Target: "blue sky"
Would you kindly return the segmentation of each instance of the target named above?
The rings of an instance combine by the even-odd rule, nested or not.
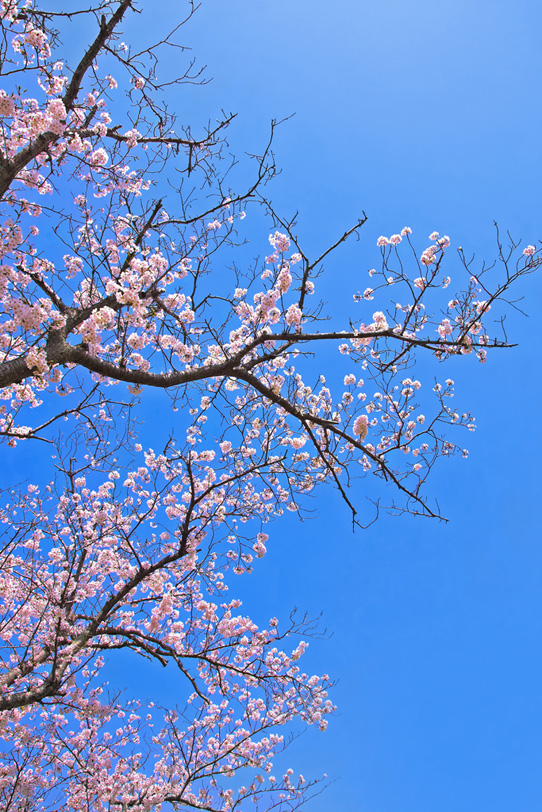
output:
[[[269,552],[252,577],[237,582],[247,609],[263,622],[271,615],[286,616],[293,605],[321,617],[330,637],[311,642],[307,668],[317,673],[328,672],[338,683],[333,697],[340,709],[325,734],[310,733],[295,742],[287,760],[309,776],[326,772],[333,783],[307,807],[310,812],[530,812],[542,806],[542,532],[537,500],[539,496],[541,279],[528,278],[517,289],[528,318],[512,312],[507,322],[509,338],[520,347],[494,353],[484,367],[467,357],[449,367],[461,407],[477,416],[478,431],[466,437],[470,460],[450,460],[436,469],[432,489],[449,524],[409,517],[382,517],[369,530],[352,535],[349,511],[330,489],[319,495],[315,519],[299,524],[291,516],[271,527]],[[276,208],[287,216],[299,209],[299,234],[308,253],[318,254],[365,211],[369,218],[358,242],[341,249],[327,264],[321,288],[335,314],[351,309],[351,293],[367,285],[366,269],[379,263],[376,239],[410,225],[421,250],[433,229],[450,235],[452,244],[491,262],[496,252],[493,221],[527,243],[542,240],[540,56],[539,41],[542,9],[537,2],[388,0],[272,0],[206,0],[182,35],[214,82],[173,92],[170,104],[192,125],[217,117],[221,110],[239,112],[230,139],[233,152],[259,152],[267,137],[270,120],[296,115],[279,128],[274,146],[282,172],[268,191]],[[183,3],[161,0],[136,21],[135,36],[176,21]],[[255,254],[267,252],[267,230],[248,224]],[[153,676],[142,667],[132,684],[144,693]],[[164,694],[180,699],[174,685],[164,680]],[[364,481],[352,495],[363,506]]]
[[[326,772],[335,782],[307,807],[314,812],[453,812],[530,812],[542,805],[542,559],[539,509],[540,407],[540,280],[530,277],[519,290],[528,319],[512,313],[506,324],[518,349],[493,354],[485,368],[467,359],[453,369],[459,403],[477,416],[478,432],[468,435],[469,461],[449,461],[437,470],[432,486],[449,524],[404,517],[383,517],[366,532],[352,535],[348,513],[334,494],[326,492],[318,502],[318,517],[301,525],[290,519],[273,527],[269,555],[242,588],[247,606],[262,618],[295,605],[322,616],[331,638],[311,642],[310,665],[316,671],[329,671],[338,682],[334,697],[340,709],[325,735],[306,735],[294,745],[290,759],[308,773]],[[360,242],[341,251],[330,264],[328,294],[339,309],[352,289],[365,284],[364,270],[379,262],[375,239],[409,224],[422,245],[434,228],[488,262],[496,255],[493,220],[515,237],[533,243],[542,237],[541,206],[540,4],[533,2],[359,0],[264,2],[206,0],[183,36],[215,81],[205,87],[181,92],[182,110],[193,120],[211,118],[222,107],[239,113],[232,135],[232,148],[256,152],[266,136],[270,119],[296,115],[279,130],[275,147],[282,174],[269,191],[277,208],[288,215],[299,209],[299,233],[312,253],[321,249],[365,210],[369,217]],[[178,4],[165,3],[162,14],[174,14]]]

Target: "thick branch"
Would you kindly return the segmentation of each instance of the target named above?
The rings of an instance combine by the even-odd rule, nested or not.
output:
[[[408,346],[416,346],[434,352],[463,346],[460,341],[421,339],[387,330],[362,332],[294,333],[286,332],[260,335],[238,353],[223,362],[182,371],[162,372],[147,372],[136,369],[127,369],[91,354],[83,346],[67,344],[60,329],[50,332],[47,344],[47,363],[51,366],[72,363],[111,379],[133,384],[143,385],[166,389],[196,381],[225,376],[241,376],[246,369],[264,363],[294,345],[319,341],[346,340],[360,338],[387,338],[396,340]],[[27,367],[24,356],[0,364],[0,388],[21,383],[35,373]],[[240,366],[244,357],[256,347],[268,341],[287,341],[287,347],[255,359],[246,367]],[[473,342],[471,348],[502,348],[516,346],[508,343],[480,344]],[[89,313],[103,305],[114,306],[114,296],[88,308]],[[81,323],[82,319],[77,310],[69,323],[70,328]]]

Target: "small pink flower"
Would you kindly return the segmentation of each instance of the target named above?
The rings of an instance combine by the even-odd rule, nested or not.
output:
[[[277,231],[274,234],[269,236],[269,241],[275,250],[279,252],[284,252],[288,250],[290,246],[290,241],[287,235],[281,233]]]
[[[427,266],[433,264],[435,261],[435,255],[437,251],[437,246],[430,246],[423,252],[420,259],[423,264]]]
[[[7,95],[4,91],[0,91],[0,116],[11,116],[15,113],[15,108],[14,103],[11,97]]]
[[[387,320],[385,314],[381,311],[376,311],[373,315],[374,325],[374,329],[379,330],[388,330],[388,325]]]
[[[389,239],[383,236],[380,236],[377,241],[377,246],[380,247],[385,246],[389,244]]]
[[[103,148],[98,148],[100,149],[95,150],[90,157],[90,162],[95,166],[104,166],[108,161],[108,156],[106,152]]]
[[[353,426],[353,434],[359,436],[361,440],[364,440],[367,434],[369,421],[367,415],[359,415],[355,420]]]
[[[288,309],[285,315],[285,320],[288,325],[299,325],[301,320],[302,314],[300,308],[296,304],[292,304]]]
[[[453,329],[449,319],[445,318],[440,324],[437,329],[441,339],[445,339],[447,335],[450,335],[453,331]]]

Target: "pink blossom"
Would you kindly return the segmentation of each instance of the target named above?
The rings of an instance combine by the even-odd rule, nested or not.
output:
[[[435,257],[437,250],[437,246],[429,246],[421,255],[420,261],[427,266],[431,265],[436,261]]]
[[[476,310],[478,315],[482,315],[487,312],[491,309],[491,305],[486,301],[479,301],[476,305]]]
[[[287,235],[276,231],[274,234],[269,236],[269,241],[273,248],[279,253],[288,251],[290,244],[290,240]]]
[[[126,138],[126,142],[128,146],[132,149],[136,146],[141,135],[137,129],[133,128],[133,129],[128,131],[124,133],[124,137]]]
[[[13,115],[15,111],[15,106],[12,98],[5,93],[2,89],[0,92],[0,116],[8,117]]]
[[[373,314],[374,329],[383,331],[388,329],[389,326],[385,315],[382,311],[378,311]]]
[[[284,294],[288,291],[292,282],[292,277],[289,271],[288,266],[285,266],[280,272],[277,280],[277,284],[281,293]]]
[[[445,339],[447,336],[452,334],[453,328],[448,318],[444,318],[438,327],[437,330],[441,339]]]
[[[90,155],[89,162],[93,165],[98,167],[107,165],[108,160],[108,156],[106,152],[103,148],[99,148]]]
[[[301,321],[302,316],[302,312],[297,304],[291,304],[286,313],[285,318],[287,325],[294,325],[299,326]]]
[[[352,430],[354,435],[359,436],[361,440],[364,440],[367,435],[369,422],[369,418],[365,415],[360,415],[355,419]]]

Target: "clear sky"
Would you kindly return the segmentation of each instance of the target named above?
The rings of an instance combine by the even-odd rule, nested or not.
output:
[[[308,806],[309,812],[529,812],[542,808],[542,542],[539,502],[541,378],[540,373],[541,279],[529,278],[519,289],[528,318],[511,312],[507,333],[520,347],[493,354],[485,367],[468,358],[451,369],[461,410],[472,409],[479,427],[463,441],[471,450],[469,461],[453,460],[437,468],[432,487],[449,524],[407,517],[383,517],[367,531],[353,535],[347,510],[333,492],[322,493],[315,518],[300,525],[290,518],[271,527],[269,553],[252,577],[239,582],[247,607],[256,617],[286,616],[292,605],[319,615],[332,637],[310,643],[309,668],[338,680],[333,698],[340,707],[326,734],[309,733],[293,745],[290,761],[307,774],[327,773],[334,783]],[[222,108],[240,113],[230,136],[233,150],[259,152],[272,119],[297,114],[278,131],[275,150],[282,173],[268,193],[285,216],[299,209],[299,233],[308,252],[316,254],[365,211],[369,218],[358,243],[342,250],[329,264],[327,290],[333,307],[341,308],[354,291],[367,285],[366,270],[379,262],[376,238],[410,225],[421,249],[433,229],[450,235],[453,244],[491,262],[496,252],[493,220],[526,243],[542,239],[541,4],[532,0],[333,0],[206,0],[182,36],[214,81],[204,88],[186,88],[171,99],[189,123],[215,118]],[[183,2],[162,0],[138,21],[139,31],[177,21]],[[265,253],[267,233],[254,253]],[[355,499],[363,505],[363,482]]]

